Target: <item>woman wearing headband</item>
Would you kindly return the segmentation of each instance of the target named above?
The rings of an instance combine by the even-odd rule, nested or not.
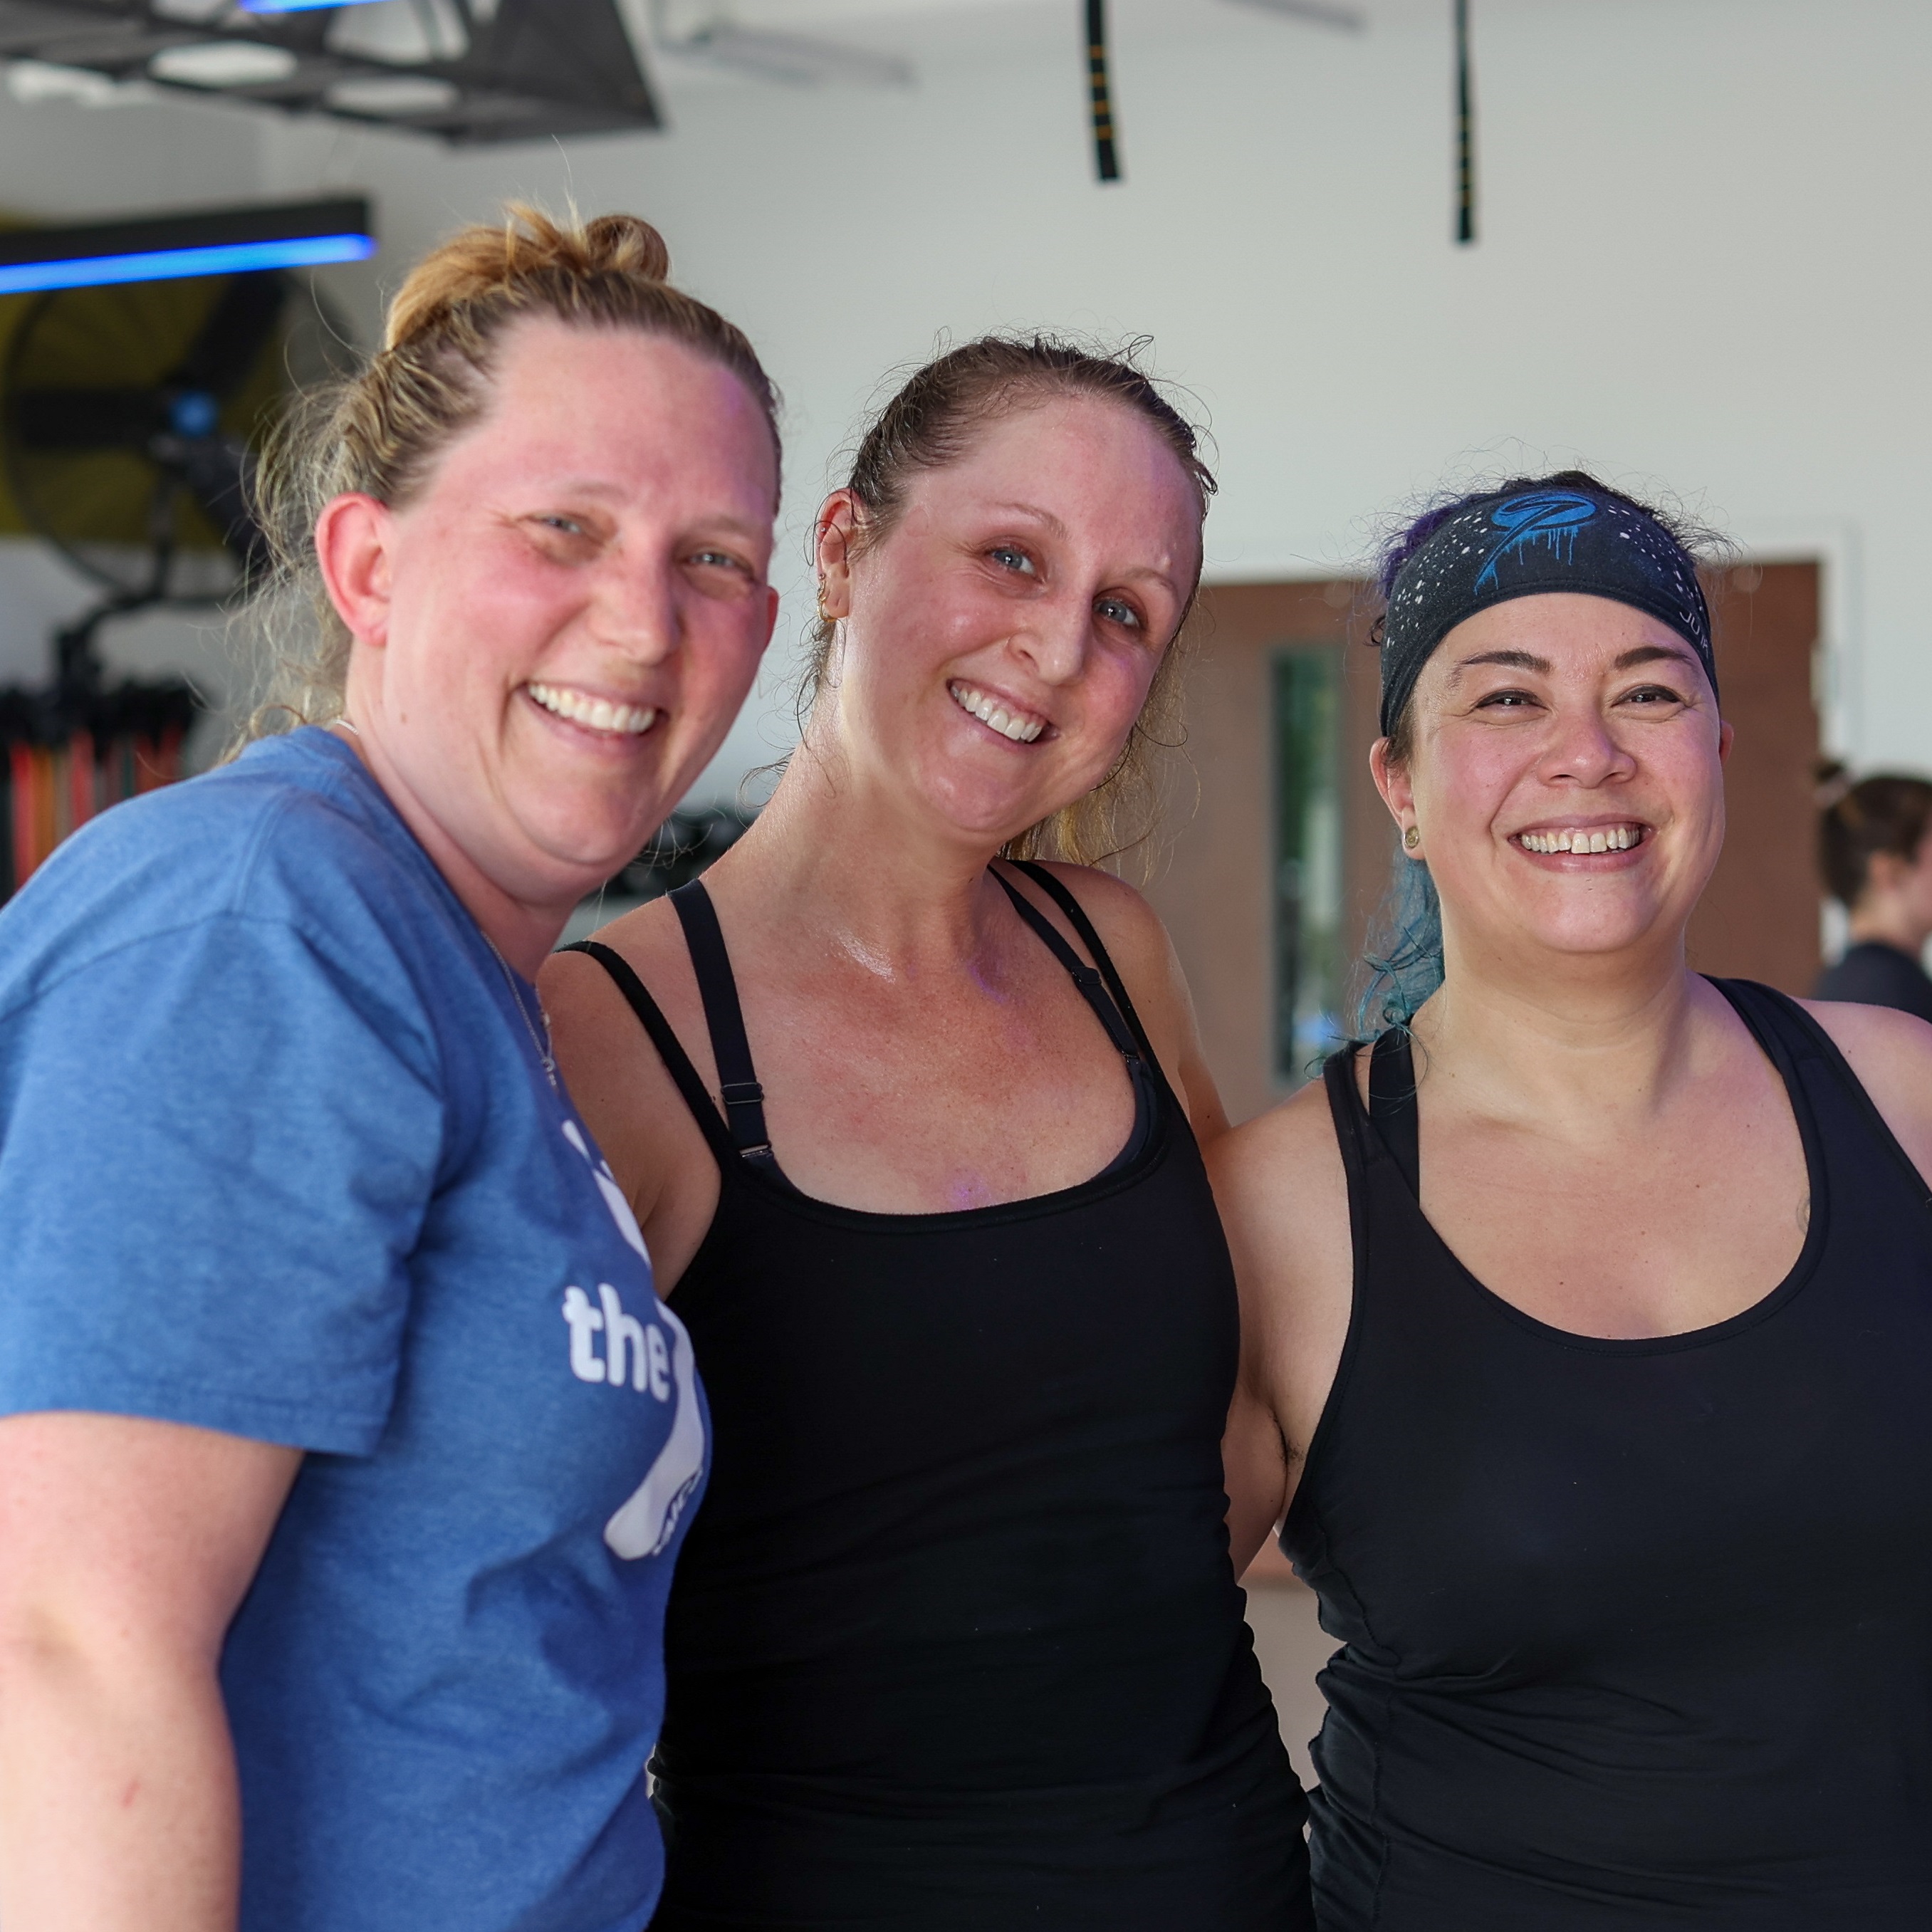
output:
[[[1380,1036],[1334,1056],[1322,1082],[1220,1144],[1212,1157],[1243,1288],[1246,1355],[1228,1446],[1236,1562],[1274,1526],[1342,1646],[1327,1669],[1312,1847],[1323,1932],[1628,1932],[1647,1927],[1905,1928],[1931,1920],[1932,1613],[1932,1029],[1883,1010],[1802,1004],[1761,986],[1705,980],[1685,966],[1684,930],[1722,844],[1726,725],[1694,560],[1662,517],[1573,472],[1458,500],[1411,528],[1389,558],[1377,781],[1400,830],[1406,910],[1386,956]]]
[[[1177,636],[1197,586],[1208,478],[1191,429],[1132,364],[1040,340],[969,343],[916,374],[875,422],[817,524],[821,649],[804,741],[760,820],[703,880],[608,928],[592,958],[561,956],[545,977],[570,1083],[610,1155],[706,1369],[718,1452],[667,1625],[669,1701],[656,1770],[670,1859],[656,1932],[725,1925],[970,1932],[1034,1924],[1060,1932],[1280,1932],[1308,1922],[1301,1803],[1255,1660],[1228,1554],[1219,1442],[1238,1362],[1235,1288],[1197,1146],[1222,1124],[1166,937],[1138,896],[1103,873],[1028,855],[1104,854],[1130,835],[1114,819],[1177,675]]]
[[[55,855],[0,918],[0,1924],[13,1931],[356,1932],[639,1928],[651,1915],[662,1862],[644,1767],[662,1706],[662,1611],[707,1457],[704,1412],[682,1329],[656,1302],[641,1238],[556,1078],[532,980],[575,901],[634,854],[717,747],[753,677],[775,611],[766,578],[778,471],[771,386],[738,330],[672,286],[656,231],[626,215],[566,229],[529,212],[455,236],[414,268],[391,306],[386,346],[271,465],[284,592],[320,603],[320,655],[290,664],[284,704],[316,722],[252,745],[224,770],[108,812]]]

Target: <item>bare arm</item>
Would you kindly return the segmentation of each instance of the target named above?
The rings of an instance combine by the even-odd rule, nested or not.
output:
[[[1234,1260],[1241,1306],[1241,1367],[1223,1441],[1231,1554],[1238,1575],[1286,1514],[1337,1371],[1353,1301],[1353,1263],[1346,1184],[1322,1088],[1318,1082],[1260,1118],[1226,1135],[1208,1154],[1208,1164]]]
[[[259,1563],[300,1461],[300,1451],[180,1425],[94,1414],[55,1413],[0,1418],[0,1922],[8,1932],[228,1932],[236,1922],[241,1838],[236,1772],[217,1671],[225,1632]]]

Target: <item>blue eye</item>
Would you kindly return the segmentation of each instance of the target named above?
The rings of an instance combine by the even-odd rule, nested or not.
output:
[[[1096,602],[1096,613],[1110,622],[1118,623],[1126,628],[1138,629],[1142,627],[1141,616],[1131,605],[1118,598],[1103,598]]]
[[[1000,545],[993,548],[987,554],[1004,568],[1022,573],[1034,574],[1034,560],[1027,553],[1015,546]]]

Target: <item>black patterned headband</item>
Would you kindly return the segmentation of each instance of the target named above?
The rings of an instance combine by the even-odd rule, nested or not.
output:
[[[1575,488],[1550,485],[1483,496],[1464,506],[1433,530],[1400,566],[1390,590],[1382,643],[1381,731],[1390,736],[1427,660],[1446,634],[1465,620],[1494,604],[1526,596],[1564,592],[1604,597],[1643,610],[1672,628],[1694,649],[1715,693],[1718,686],[1708,612],[1692,557],[1661,524],[1630,504]]]

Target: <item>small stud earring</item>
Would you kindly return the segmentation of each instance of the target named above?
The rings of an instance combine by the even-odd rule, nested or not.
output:
[[[1412,852],[1420,847],[1421,835],[1418,826],[1412,825],[1406,830],[1402,836],[1402,844],[1406,850]]]

